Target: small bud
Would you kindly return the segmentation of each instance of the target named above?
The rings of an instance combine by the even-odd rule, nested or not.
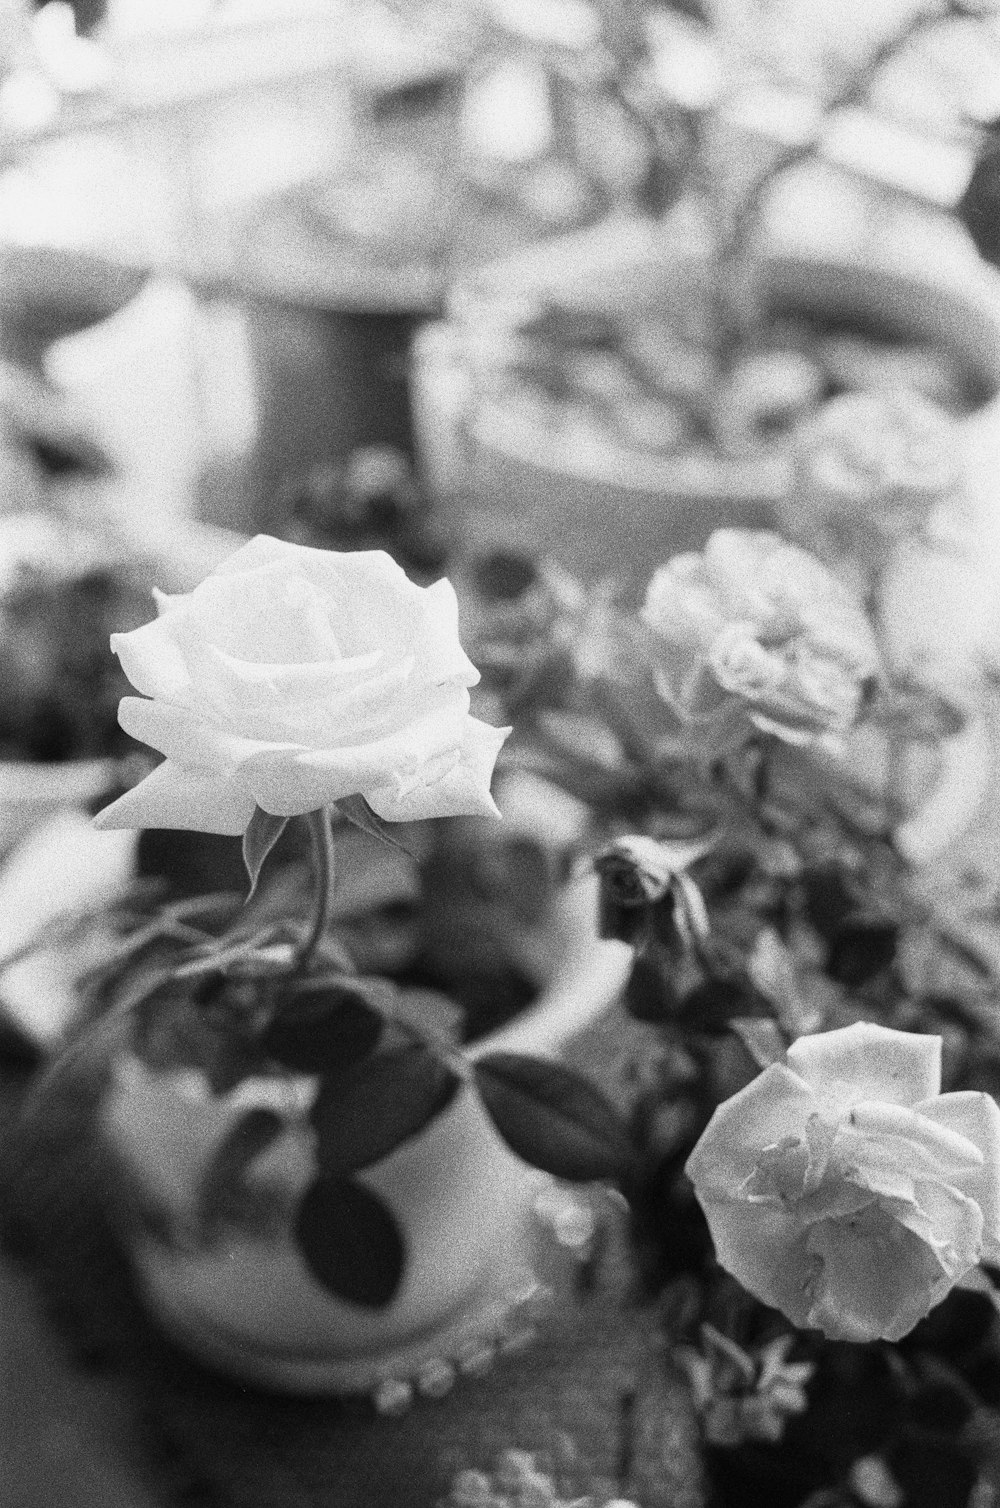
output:
[[[641,906],[656,902],[665,896],[678,869],[675,847],[641,835],[620,838],[596,857],[595,864],[604,887],[618,905]]]

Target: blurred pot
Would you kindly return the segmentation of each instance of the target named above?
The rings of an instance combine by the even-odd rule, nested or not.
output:
[[[550,300],[571,311],[612,315],[661,308],[684,283],[683,268],[649,226],[603,225],[593,231],[552,242],[479,273],[459,294],[456,323],[418,340],[418,449],[429,459],[433,486],[456,501],[469,547],[490,548],[515,538],[525,552],[549,554],[585,577],[612,576],[638,592],[654,564],[675,552],[700,547],[713,529],[727,525],[761,527],[772,523],[774,505],[787,489],[792,476],[790,456],[780,444],[744,458],[725,458],[703,443],[666,454],[618,443],[584,420],[568,435],[549,428],[521,401],[514,382],[507,393],[486,389],[471,366],[465,340],[504,326],[506,309],[534,309]],[[939,346],[951,354],[988,398],[986,410],[1000,427],[1000,404],[993,396],[1000,385],[1000,300],[986,278],[972,279],[960,289],[857,261],[775,255],[766,269],[776,315],[815,316]]]
[[[530,1336],[537,1306],[535,1201],[541,1176],[514,1156],[496,1135],[473,1088],[463,1085],[445,1112],[358,1178],[390,1208],[404,1239],[407,1264],[401,1288],[387,1306],[371,1307],[336,1297],[313,1279],[294,1241],[291,1224],[301,1191],[315,1173],[311,1132],[306,1115],[313,1090],[308,1079],[253,1077],[226,1095],[212,1097],[202,1076],[188,1071],[151,1072],[128,1052],[115,1061],[101,1116],[104,1141],[135,1187],[139,1204],[156,1218],[133,1243],[132,1260],[151,1310],[169,1334],[205,1363],[244,1381],[297,1393],[371,1393],[379,1407],[392,1412],[419,1391],[434,1396],[448,1389],[459,1373],[487,1367],[495,1353]],[[625,981],[625,950],[597,940],[594,925],[595,892],[590,881],[563,889],[545,920],[512,941],[512,955],[540,984],[538,1000],[521,1022],[476,1044],[478,1053],[500,1048],[552,1054],[607,1006]],[[207,1241],[198,1238],[197,1205],[206,1170],[233,1121],[248,1109],[267,1107],[286,1123],[279,1137],[246,1174],[246,1191],[278,1202],[278,1223],[265,1232],[232,1218]]]

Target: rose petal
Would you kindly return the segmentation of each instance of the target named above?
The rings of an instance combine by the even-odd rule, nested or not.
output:
[[[311,749],[298,746],[264,748],[245,760],[240,770],[261,807],[274,815],[295,815],[383,785],[388,770],[404,780],[418,780],[422,769],[452,752],[457,756],[462,748],[466,725],[468,692],[455,690],[447,704],[383,738],[335,749]]]
[[[809,1286],[815,1262],[808,1253],[802,1228],[794,1213],[777,1203],[708,1198],[700,1201],[708,1223],[719,1263],[751,1293],[764,1303],[781,1311],[796,1325],[805,1326],[812,1303]]]
[[[317,747],[344,746],[382,735],[414,715],[410,709],[416,693],[412,656],[389,662],[383,655],[356,656],[351,659],[305,665],[261,665],[239,660],[209,645],[198,678],[198,696],[210,710],[246,737],[270,740],[291,738]]]
[[[983,1224],[982,1213],[977,1203],[954,1188],[933,1180],[920,1180],[915,1184],[914,1199],[903,1205],[892,1203],[891,1208],[896,1219],[924,1241],[934,1252],[945,1274],[954,1283],[979,1261],[982,1250]]]
[[[94,825],[99,829],[130,828],[169,828],[237,836],[244,832],[254,811],[254,797],[239,780],[186,769],[167,759],[136,786],[94,817]]]
[[[396,561],[384,551],[337,552],[293,545],[259,536],[261,554],[281,565],[281,570],[308,579],[321,594],[326,604],[331,625],[344,656],[354,656],[378,647],[393,659],[409,652],[417,642],[424,624],[426,591],[411,581]]]
[[[940,1088],[941,1058],[941,1037],[901,1032],[869,1022],[859,1022],[845,1028],[798,1038],[787,1051],[788,1066],[809,1084],[824,1105],[841,1110],[861,1101],[881,1101],[912,1106],[936,1096]]]
[[[819,1222],[809,1228],[805,1248],[821,1265],[814,1279],[814,1300],[805,1323],[822,1330],[829,1338],[861,1343],[880,1339],[899,1341],[942,1298],[951,1285],[932,1249],[876,1201],[865,1210],[848,1219]]]
[[[444,816],[501,815],[490,793],[490,784],[497,755],[511,729],[494,727],[469,717],[458,763],[435,781],[413,785],[406,791],[383,786],[364,793],[375,812],[386,821],[405,821]]]
[[[222,651],[239,660],[276,665],[298,665],[340,659],[343,652],[331,622],[327,603],[315,586],[300,574],[293,574],[277,563],[238,575],[210,575],[194,589],[182,614],[172,613],[163,621],[170,625],[192,669],[209,650]]]
[[[783,634],[795,627],[797,618],[785,609],[782,599],[791,597],[791,583],[782,578],[776,581],[773,565],[777,554],[794,547],[784,546],[779,536],[773,532],[738,529],[719,529],[711,535],[704,549],[705,568],[727,620],[750,624],[771,634]],[[779,557],[784,565],[785,556],[782,552]]]
[[[983,1166],[983,1152],[968,1138],[931,1117],[897,1104],[860,1101],[851,1107],[846,1126],[841,1131],[838,1144],[841,1148],[853,1147],[857,1157],[904,1170],[914,1176],[948,1177]]]
[[[162,753],[169,759],[192,770],[228,775],[233,773],[241,760],[261,748],[259,744],[227,734],[187,709],[165,702],[127,696],[120,701],[118,712],[118,723],[130,736]]]
[[[130,632],[111,634],[110,648],[118,657],[125,675],[134,687],[146,696],[177,700],[185,695],[190,685],[190,673],[170,626],[172,615],[166,615]]]
[[[450,581],[442,579],[424,590],[423,605],[424,619],[414,650],[423,678],[434,685],[447,680],[456,680],[468,688],[479,683],[480,673],[461,647],[459,640],[459,614],[457,597]]]
[[[804,1137],[808,1118],[818,1109],[813,1090],[796,1074],[782,1064],[772,1064],[746,1087],[717,1108],[686,1163],[686,1171],[700,1197],[735,1196],[744,1183],[756,1171],[762,1149],[779,1143],[785,1136]]]
[[[301,550],[305,556],[305,547],[297,547],[271,536],[260,534],[253,537],[237,550],[215,566],[213,574],[217,576],[236,575],[289,558]]]
[[[957,1091],[942,1095],[916,1107],[922,1115],[958,1133],[979,1148],[984,1160],[981,1167],[970,1170],[950,1180],[962,1191],[974,1199],[982,1211],[984,1224],[983,1235],[985,1255],[991,1261],[1000,1261],[1000,1109],[990,1095],[977,1091]]]
[[[642,610],[643,622],[674,649],[691,657],[706,653],[718,632],[725,626],[726,620],[711,583],[707,578],[701,556],[693,552],[675,555],[670,561],[656,570],[648,585]]]

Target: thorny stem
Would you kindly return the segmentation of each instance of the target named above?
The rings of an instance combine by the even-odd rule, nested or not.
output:
[[[324,807],[304,815],[310,833],[312,866],[314,886],[312,915],[308,932],[295,951],[292,967],[294,973],[304,972],[330,922],[335,883],[334,845],[330,813]]]

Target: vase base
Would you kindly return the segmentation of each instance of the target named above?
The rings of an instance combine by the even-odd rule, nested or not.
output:
[[[530,1345],[552,1293],[527,1266],[516,1276],[507,1271],[502,1282],[494,1274],[485,1279],[473,1295],[431,1328],[382,1348],[345,1354],[309,1347],[296,1348],[271,1344],[235,1328],[228,1328],[201,1313],[160,1262],[139,1260],[139,1266],[150,1309],[169,1338],[207,1367],[240,1381],[287,1394],[322,1396],[369,1394],[378,1412],[390,1414],[404,1411],[416,1397],[444,1397],[461,1375],[479,1375],[489,1369],[497,1357]]]

